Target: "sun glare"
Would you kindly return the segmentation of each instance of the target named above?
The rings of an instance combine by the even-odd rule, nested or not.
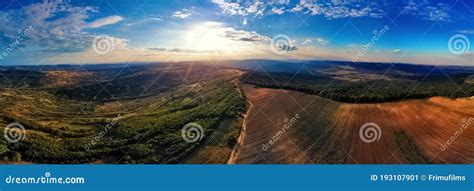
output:
[[[233,40],[225,37],[227,31],[233,31],[234,29],[230,27],[226,27],[224,24],[216,22],[204,22],[193,26],[186,33],[183,40],[186,48],[189,49],[202,52],[232,52],[241,51],[247,49],[246,46],[247,43]]]

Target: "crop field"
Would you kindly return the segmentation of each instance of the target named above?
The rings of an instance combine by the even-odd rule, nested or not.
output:
[[[440,163],[461,164],[474,162],[474,148],[470,138],[474,136],[474,131],[470,119],[474,118],[474,97],[453,99],[438,97],[426,99],[374,104],[356,104],[340,103],[316,96],[293,91],[262,88],[256,88],[250,85],[244,85],[244,91],[252,105],[247,117],[245,136],[236,155],[235,163],[355,163],[359,164],[432,163]],[[362,140],[359,134],[360,126],[370,122],[377,124],[380,128],[379,138],[376,142],[367,143]],[[300,118],[295,120],[294,124],[283,133],[277,132],[284,128],[284,120],[298,113]],[[456,138],[449,144],[445,143],[453,137]],[[264,148],[269,142],[273,143],[268,148]]]

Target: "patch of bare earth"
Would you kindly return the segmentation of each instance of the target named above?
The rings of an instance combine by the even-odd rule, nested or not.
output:
[[[474,124],[466,124],[469,126],[458,133],[467,119],[474,118],[474,98],[450,99],[437,97],[425,100],[412,100],[400,102],[373,104],[345,104],[332,101],[316,96],[293,91],[259,88],[244,84],[243,90],[252,106],[248,113],[243,139],[234,157],[235,163],[294,163],[298,164],[309,163],[336,163],[383,164],[410,163],[409,156],[418,155],[431,163],[474,163],[474,146],[471,140],[474,136]],[[369,122],[377,123],[381,130],[380,140],[370,143],[364,143],[359,136],[359,130],[362,125]],[[285,119],[290,118],[298,113],[301,117],[289,128],[283,134],[281,131],[285,124]],[[453,137],[457,137],[443,151],[440,147]],[[396,135],[402,132],[406,133],[406,138],[396,141]],[[405,148],[409,148],[412,143],[416,149],[407,154]]]

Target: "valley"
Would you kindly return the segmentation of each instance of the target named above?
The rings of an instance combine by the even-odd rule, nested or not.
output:
[[[213,149],[228,151],[216,156],[204,153],[200,158],[224,158],[217,161],[225,161],[232,145],[232,141],[237,136],[234,129],[226,125],[237,123],[246,106],[245,102],[237,90],[239,88],[233,81],[240,75],[240,71],[229,69],[220,69],[206,66],[194,67],[190,65],[142,65],[103,69],[88,69],[85,77],[72,80],[51,79],[57,77],[63,79],[70,69],[54,72],[51,76],[49,72],[35,72],[35,77],[21,74],[4,73],[3,77],[11,80],[15,79],[15,83],[0,87],[1,100],[0,127],[4,127],[13,122],[21,123],[26,130],[25,140],[11,144],[4,139],[0,139],[0,160],[13,162],[52,163],[180,163],[198,148],[202,142],[209,142],[208,138],[218,137],[218,142],[213,144]],[[184,125],[193,122],[199,124],[204,132],[203,141],[189,143],[183,140],[181,130]],[[42,76],[46,76],[45,80],[37,80]],[[197,160],[204,163],[208,160]],[[79,74],[74,72],[73,77]],[[43,84],[38,82],[48,82]]]

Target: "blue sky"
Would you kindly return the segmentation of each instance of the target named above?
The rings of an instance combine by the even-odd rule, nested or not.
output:
[[[436,1],[418,0],[407,1],[367,0],[255,0],[251,1],[235,0],[181,0],[176,1],[154,0],[97,0],[79,1],[53,0],[47,1],[1,0],[0,8],[0,65],[49,64],[76,64],[208,60],[249,59],[349,60],[356,61],[387,62],[397,62],[440,65],[474,65],[471,42],[474,38],[474,2],[469,0]]]

